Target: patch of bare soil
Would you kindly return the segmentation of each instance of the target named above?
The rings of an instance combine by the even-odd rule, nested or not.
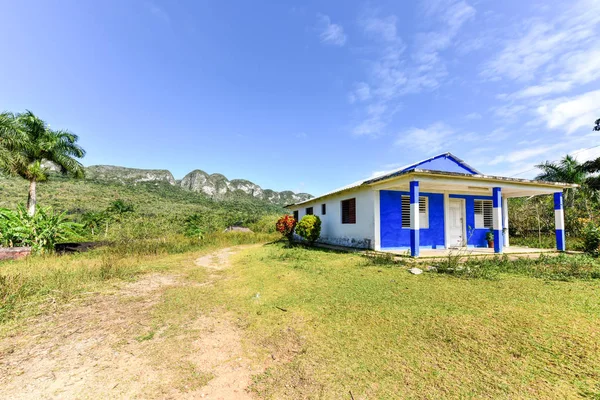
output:
[[[0,340],[0,398],[15,399],[158,398],[181,399],[203,398],[212,399],[248,399],[253,397],[245,390],[251,382],[251,376],[258,372],[245,357],[241,342],[242,331],[235,323],[223,315],[204,315],[188,323],[186,334],[180,338],[182,348],[168,358],[170,362],[157,362],[156,354],[173,351],[173,337],[162,333],[170,327],[152,327],[152,309],[160,301],[163,291],[168,288],[184,286],[188,284],[181,276],[173,274],[151,274],[110,294],[97,295],[81,304],[72,305],[59,313],[41,318],[28,324],[23,333]],[[214,269],[228,268],[228,258],[237,249],[224,249],[196,260],[196,266]]]

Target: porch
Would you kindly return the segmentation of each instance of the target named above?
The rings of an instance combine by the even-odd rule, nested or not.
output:
[[[375,250],[416,257],[436,258],[460,252],[467,256],[487,256],[503,253],[511,255],[537,255],[550,252],[565,251],[564,217],[562,193],[563,185],[517,179],[434,171],[415,170],[410,173],[381,182],[371,182],[375,193]],[[556,250],[509,246],[508,198],[550,195],[554,197],[556,230]],[[493,242],[493,248],[487,248],[488,241]]]
[[[492,257],[497,255],[493,248],[473,247],[457,247],[459,248],[441,249],[420,249],[419,260],[446,258],[449,256],[474,257]],[[543,254],[549,255],[551,254],[560,254],[556,249],[545,249],[525,247],[512,246],[508,247],[504,247],[503,252],[511,258],[536,258]],[[381,252],[388,253],[400,256],[411,257],[410,249],[382,249]]]

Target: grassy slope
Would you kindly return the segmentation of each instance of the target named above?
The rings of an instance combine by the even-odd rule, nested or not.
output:
[[[215,215],[215,219],[220,222],[221,228],[238,221],[251,222],[265,215],[281,214],[285,211],[279,206],[257,200],[242,194],[235,195],[230,199],[223,201],[214,201],[204,195],[188,191],[163,183],[142,183],[135,185],[127,185],[89,180],[73,180],[51,175],[50,181],[38,184],[38,205],[43,206],[52,206],[55,210],[66,211],[76,220],[86,211],[104,211],[114,199],[119,199],[134,204],[136,212],[129,219],[129,224],[120,224],[123,226],[110,226],[114,234],[115,229],[128,230],[120,236],[127,235],[138,237],[161,237],[168,232],[182,233],[183,228],[183,219],[194,213],[208,212]],[[27,198],[28,183],[24,179],[0,177],[0,207],[14,208],[16,204],[25,202]]]
[[[206,311],[220,306],[237,314],[248,328],[250,342],[265,348],[275,359],[275,366],[256,379],[253,389],[266,398],[349,398],[349,390],[357,398],[563,398],[600,395],[600,301],[597,295],[600,286],[597,281],[558,282],[512,275],[502,275],[500,280],[470,280],[435,274],[410,275],[403,268],[374,266],[359,256],[271,245],[239,255],[230,279],[221,281],[217,287],[176,289],[168,293],[163,307],[171,313],[197,312],[198,307]]]

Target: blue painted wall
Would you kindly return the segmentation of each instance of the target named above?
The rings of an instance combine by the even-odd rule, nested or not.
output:
[[[465,166],[460,164],[450,157],[445,155],[443,156],[437,157],[419,164],[414,165],[413,167],[405,169],[408,171],[417,168],[419,169],[441,171],[447,172],[464,173],[472,174],[476,173]]]
[[[410,248],[410,228],[402,228],[401,213],[401,195],[409,196],[409,192],[381,190],[380,195],[380,228],[381,248]],[[421,228],[419,234],[421,248],[443,248],[445,244],[444,199],[443,194],[425,193],[419,195],[429,197],[429,229]],[[489,229],[475,229],[474,199],[492,200],[492,196],[469,195],[451,195],[449,197],[465,199],[468,245],[476,247],[487,247],[487,242],[485,236]]]
[[[490,229],[475,229],[474,201],[477,199],[484,200],[492,200],[492,196],[468,195],[456,195],[450,194],[450,198],[456,198],[465,199],[466,211],[466,220],[467,218],[466,226],[468,242],[466,243],[470,246],[479,247],[487,247],[486,234]]]
[[[408,196],[410,192],[392,191],[382,190],[380,193],[380,222],[381,244],[381,248],[401,248],[410,247],[410,228],[402,228],[402,223],[401,196],[405,195]],[[424,196],[429,198],[429,228],[425,229],[421,228],[419,233],[420,247],[438,248],[444,246],[445,239],[444,234],[445,229],[444,224],[444,199],[443,194],[420,193],[420,196]]]

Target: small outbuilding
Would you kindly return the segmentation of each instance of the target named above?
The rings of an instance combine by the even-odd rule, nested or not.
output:
[[[445,153],[369,179],[359,181],[309,200],[287,206],[297,221],[307,214],[317,214],[322,220],[320,243],[385,251],[410,251],[410,256],[419,257],[421,249],[434,250],[445,250],[453,248],[487,248],[486,234],[493,231],[494,253],[500,253],[509,248],[509,237],[508,198],[551,194],[555,198],[556,248],[561,251],[565,250],[563,190],[577,185],[485,175],[450,153]]]

